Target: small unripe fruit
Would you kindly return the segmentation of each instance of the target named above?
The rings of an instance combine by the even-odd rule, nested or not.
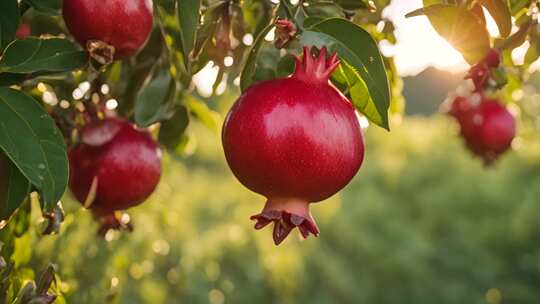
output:
[[[16,37],[18,39],[22,39],[27,37],[31,35],[31,28],[29,24],[24,22],[20,24],[18,30],[17,28]]]
[[[157,144],[146,131],[139,130],[125,120],[114,118],[109,118],[104,120],[92,122],[81,130],[81,143],[69,150],[70,174],[70,188],[77,199],[82,203],[86,202],[95,213],[105,215],[117,210],[123,210],[141,203],[153,192],[159,181],[161,173],[161,155]]]
[[[63,15],[66,25],[73,36],[84,46],[91,40],[98,40],[107,43],[115,48],[115,59],[122,59],[135,54],[143,47],[148,38],[152,28],[153,20],[153,7],[152,0],[106,0],[102,1],[90,0],[63,0]]]
[[[501,62],[500,53],[500,52],[498,49],[494,48],[492,48],[488,53],[485,58],[484,61],[487,65],[487,66],[491,68],[495,68],[499,66]]]
[[[251,86],[235,103],[228,114],[223,128],[222,139],[226,159],[233,173],[244,186],[268,198],[262,213],[252,216],[256,223],[255,228],[260,229],[274,222],[274,241],[277,245],[284,240],[293,228],[298,227],[303,237],[313,234],[318,235],[319,231],[309,210],[309,204],[321,201],[333,195],[349,183],[361,166],[364,155],[364,147],[363,138],[357,115],[351,102],[329,82],[329,76],[339,63],[336,55],[326,59],[326,48],[322,49],[318,57],[314,57],[308,48],[304,48],[303,62],[297,58],[295,73],[289,77],[264,81]]]

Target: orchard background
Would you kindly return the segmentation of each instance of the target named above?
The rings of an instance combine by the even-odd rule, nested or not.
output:
[[[535,303],[540,296],[540,226],[538,222],[540,190],[540,79],[539,75],[540,31],[537,21],[540,3],[534,0],[403,1],[325,0],[153,0],[153,27],[144,48],[134,55],[118,59],[107,45],[78,43],[65,25],[61,0],[1,0],[0,11],[0,303],[504,303]],[[322,204],[311,206],[322,235],[304,241],[294,233],[280,247],[273,246],[269,231],[254,232],[248,216],[260,211],[262,198],[246,190],[231,174],[222,152],[221,131],[224,117],[238,96],[256,82],[290,75],[303,46],[326,47],[341,58],[341,66],[332,74],[331,81],[350,100],[358,112],[365,137],[366,155],[362,168],[345,189]],[[81,129],[90,121],[113,115],[125,118],[151,133],[162,149],[162,176],[157,188],[147,201],[125,213],[115,213],[124,229],[133,223],[133,232],[106,229],[96,233],[102,224],[68,190],[69,165],[66,151],[81,142]],[[494,159],[474,156],[463,143],[457,121],[445,113],[457,95],[471,97],[471,89],[504,105],[517,121],[517,131],[510,150]],[[485,58],[494,48],[500,56],[501,65],[485,66]],[[290,20],[293,28],[276,28],[276,20]],[[473,72],[479,69],[489,75],[480,83]],[[102,25],[111,21],[95,15],[95,23]],[[110,0],[102,2],[132,2],[136,0]],[[121,28],[122,19],[111,24]]]

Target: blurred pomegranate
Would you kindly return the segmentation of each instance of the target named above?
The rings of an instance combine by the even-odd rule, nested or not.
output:
[[[473,153],[479,156],[488,164],[492,163],[500,155],[509,149],[516,134],[516,121],[512,114],[501,104],[497,100],[484,97],[480,103],[476,104],[465,98],[457,97],[453,105],[450,114],[454,116],[460,124],[461,130],[461,134],[464,139],[467,146]]]

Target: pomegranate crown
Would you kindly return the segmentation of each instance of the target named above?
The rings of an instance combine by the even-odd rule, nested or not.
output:
[[[305,46],[303,49],[303,57],[302,59],[297,55],[295,59],[296,65],[295,71],[291,77],[311,82],[328,82],[330,75],[339,65],[340,61],[335,52],[327,59],[327,48],[323,47],[320,51],[318,56],[312,54],[309,46]]]

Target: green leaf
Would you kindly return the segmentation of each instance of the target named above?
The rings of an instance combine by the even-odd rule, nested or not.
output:
[[[300,38],[301,44],[315,46],[319,48],[326,46],[330,52],[336,51],[341,59],[345,60],[361,77],[366,84],[369,94],[380,119],[372,121],[376,124],[386,129],[389,129],[388,116],[388,111],[390,104],[390,92],[388,80],[383,60],[378,48],[377,44],[367,31],[356,25],[346,20],[338,18],[332,18],[313,25],[303,32]],[[371,114],[371,118],[376,117]]]
[[[345,16],[343,9],[332,1],[320,1],[309,4],[311,5],[304,7],[305,13],[306,11],[307,16],[311,17],[328,18],[336,17],[340,17],[344,18]]]
[[[187,71],[185,63],[186,61],[185,55],[183,52],[184,48],[182,40],[182,33],[180,24],[180,20],[178,16],[177,4],[177,0],[157,0],[155,2],[157,10],[157,14],[159,23],[169,55],[169,59],[172,66],[174,67],[173,72],[173,76],[184,85],[188,87],[191,81],[191,73]]]
[[[20,73],[24,74],[31,73],[48,73],[72,71],[83,66],[87,63],[86,53],[77,49],[73,43],[66,39],[53,38],[49,39],[27,38],[28,39],[17,40],[10,44],[5,51],[0,61],[0,73]]]
[[[171,76],[169,72],[163,73],[155,78],[139,92],[135,105],[135,120],[138,126],[145,128],[157,122],[169,119],[174,113],[174,109],[175,103],[178,98],[178,90],[176,81]]]
[[[509,6],[506,0],[480,0],[480,4],[486,8],[495,21],[498,27],[501,37],[505,38],[509,36],[511,32],[512,26],[512,17]]]
[[[59,0],[23,0],[23,2],[25,2],[39,12],[51,15],[58,15],[60,11],[61,5],[61,1]]]
[[[128,116],[133,114],[134,106],[137,96],[143,85],[150,79],[153,72],[160,63],[162,56],[164,53],[164,39],[160,29],[154,29],[152,32],[147,44],[135,57],[129,61],[125,61],[121,67],[117,67],[119,62],[115,63],[111,69],[111,72],[115,67],[122,70],[115,72],[118,76],[127,75],[125,89],[123,89],[123,97],[122,101],[119,105],[118,111],[123,115]],[[110,83],[115,83],[112,79]]]
[[[187,72],[191,71],[190,62],[191,62],[190,55],[193,49],[194,49],[196,32],[199,24],[200,18],[200,10],[201,0],[179,0],[178,3],[178,7],[177,12],[179,20],[181,37],[181,41],[183,53],[184,62]]]
[[[15,165],[10,161],[0,152],[0,171],[2,174],[0,177],[0,220],[8,220],[14,212],[25,200],[30,190],[30,184],[28,181]]]
[[[1,0],[0,3],[0,52],[10,43],[15,39],[15,35],[19,25],[20,21],[20,15],[17,0]]]
[[[467,61],[471,64],[475,64],[485,57],[490,48],[489,33],[478,17],[464,6],[458,6],[442,4],[436,4],[409,13],[406,17],[411,17],[423,15],[427,16],[435,30],[458,50],[459,50]]]
[[[272,29],[274,25],[270,24],[262,31],[256,39],[250,51],[243,70],[241,74],[240,82],[240,86],[242,93],[252,84],[254,76],[257,70],[257,63],[259,54],[259,50],[260,50],[265,40],[264,39],[268,32]]]
[[[188,108],[193,115],[204,125],[211,130],[215,132],[219,132],[221,127],[221,118],[220,114],[210,109],[203,101],[192,96],[190,95],[185,97],[185,103]]]
[[[355,107],[371,121],[376,124],[381,126],[384,122],[384,117],[378,111],[369,93],[368,87],[362,78],[351,65],[344,60],[343,59],[338,69],[332,74],[332,82],[337,84],[341,88],[345,87],[346,89],[344,93],[349,97]]]
[[[162,144],[168,149],[172,150],[176,150],[178,146],[182,144],[183,140],[183,136],[189,124],[189,119],[190,121],[188,110],[185,106],[181,106],[174,114],[171,119],[163,122],[160,128],[158,140]]]
[[[22,74],[2,73],[0,73],[0,86],[9,86],[20,83],[26,79],[26,75]]]
[[[351,10],[366,9],[368,8],[367,1],[365,0],[336,0],[337,4],[341,6],[343,8],[347,10]]]
[[[528,22],[521,26],[518,31],[507,38],[496,41],[495,46],[496,47],[502,50],[512,50],[522,45],[526,40],[528,36],[529,30],[532,24]]]
[[[68,162],[65,144],[63,138],[54,121],[34,99],[17,90],[6,88],[0,88],[0,147],[28,180],[40,191],[45,211],[51,210],[62,196],[68,183]]]

